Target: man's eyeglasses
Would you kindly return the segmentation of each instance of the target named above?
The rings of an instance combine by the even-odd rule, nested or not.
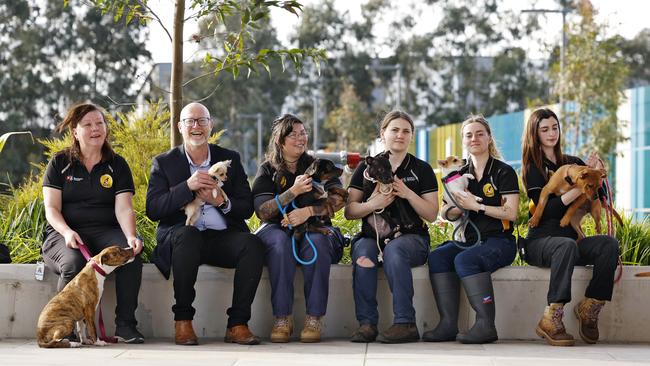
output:
[[[294,140],[298,138],[304,138],[308,136],[308,135],[306,131],[303,131],[299,133],[293,132],[287,135],[286,137]]]
[[[195,123],[198,123],[199,126],[206,126],[211,120],[211,118],[207,117],[202,117],[198,118],[186,118],[181,120],[181,121],[186,127],[190,127],[194,126]]]

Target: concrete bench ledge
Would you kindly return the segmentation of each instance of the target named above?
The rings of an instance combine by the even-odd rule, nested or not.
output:
[[[506,267],[493,274],[497,312],[496,320],[500,339],[537,339],[534,330],[545,305],[550,272],[536,267]],[[0,338],[33,338],[38,317],[45,304],[55,294],[57,277],[47,269],[44,281],[35,281],[34,276],[35,264],[1,264],[0,269]],[[650,278],[635,278],[634,273],[650,271],[650,267],[625,266],[621,281],[615,286],[613,300],[604,308],[600,320],[601,340],[620,342],[650,342],[650,314],[646,307],[650,302]],[[194,306],[197,310],[194,321],[195,330],[200,337],[222,337],[225,331],[226,321],[225,311],[231,303],[233,270],[202,266],[199,271],[196,287],[197,295]],[[173,301],[172,281],[166,281],[153,264],[145,264],[137,314],[139,328],[146,337],[173,337],[173,316],[171,312]],[[357,326],[352,295],[352,267],[344,265],[333,265],[331,271],[328,310],[323,329],[324,337],[348,337]],[[439,321],[426,267],[413,268],[415,292],[414,304],[420,333],[431,328]],[[270,284],[265,270],[253,306],[253,315],[249,326],[257,334],[267,338],[273,323]],[[577,267],[573,276],[573,300],[567,307],[565,321],[568,331],[578,337],[577,323],[572,311],[574,305],[581,300],[591,275],[591,268]],[[392,300],[386,279],[380,269],[378,289],[380,329],[388,327],[392,320]],[[297,271],[295,282],[294,315],[297,326],[296,336],[301,328],[305,309],[301,272]],[[104,291],[103,308],[108,330],[112,335],[115,300],[114,280],[110,278]],[[474,314],[463,294],[459,325],[462,331],[473,323]]]

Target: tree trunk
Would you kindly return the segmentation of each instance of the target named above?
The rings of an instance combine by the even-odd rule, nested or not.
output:
[[[182,143],[177,124],[180,120],[180,112],[182,108],[183,96],[182,84],[183,80],[183,34],[184,20],[185,0],[176,0],[175,8],[172,43],[173,50],[172,68],[170,86],[171,90],[170,103],[170,142],[172,148]]]

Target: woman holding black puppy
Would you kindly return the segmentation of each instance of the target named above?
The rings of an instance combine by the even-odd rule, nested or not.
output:
[[[386,194],[378,193],[373,195],[373,188],[364,190],[364,185],[376,186],[368,178],[366,162],[362,162],[357,168],[350,182],[348,203],[345,209],[346,219],[359,219],[364,218],[362,226],[370,225],[368,220],[372,220],[375,212],[386,210],[390,216],[400,227],[400,235],[386,244],[374,235],[368,237],[369,228],[364,228],[360,238],[353,243],[352,249],[353,271],[353,285],[356,315],[360,325],[351,338],[351,342],[373,342],[376,338],[385,343],[419,342],[420,337],[416,324],[415,311],[412,301],[414,291],[411,268],[425,264],[430,245],[430,240],[427,227],[423,219],[430,222],[435,221],[438,210],[437,183],[431,166],[407,152],[414,133],[414,125],[410,115],[400,111],[392,111],[385,116],[380,125],[380,137],[385,145],[385,152],[380,155],[388,158],[394,176],[391,190],[383,190]],[[377,268],[380,264],[383,259],[383,266],[393,298],[393,325],[379,335],[377,330],[378,316],[376,295],[377,287]]]
[[[516,244],[513,234],[513,223],[516,219],[519,201],[518,179],[514,169],[507,164],[499,160],[500,155],[497,149],[487,120],[481,116],[471,116],[462,123],[461,129],[463,145],[469,153],[468,164],[461,168],[459,174],[471,173],[475,179],[469,180],[468,192],[457,192],[453,197],[455,202],[445,202],[441,210],[441,216],[449,220],[458,219],[463,215],[468,215],[475,226],[467,225],[464,234],[468,248],[462,249],[455,242],[445,242],[430,253],[428,261],[431,282],[440,318],[439,324],[433,329],[423,334],[423,341],[437,342],[457,340],[462,343],[473,343],[478,344],[494,342],[498,339],[495,323],[495,304],[491,273],[513,262],[516,252]],[[471,306],[476,313],[476,320],[472,328],[466,333],[458,334],[458,320],[460,287],[461,283],[464,288]]]
[[[58,288],[59,292],[87,264],[79,248],[79,244],[85,244],[93,255],[112,244],[132,248],[136,256],[133,262],[115,270],[117,298],[116,317],[116,336],[127,343],[143,343],[145,338],[136,329],[135,311],[137,307],[142,271],[142,263],[139,254],[143,247],[142,241],[136,237],[135,215],[132,204],[134,185],[130,169],[125,160],[114,152],[108,140],[108,127],[101,108],[93,104],[86,103],[74,106],[70,109],[64,119],[57,127],[58,133],[69,132],[72,143],[69,147],[55,154],[47,166],[43,183],[43,193],[46,218],[48,222],[46,229],[42,252],[45,263],[59,275]]]
[[[306,317],[300,336],[300,342],[319,342],[321,338],[321,321],[326,312],[328,298],[330,266],[341,259],[344,239],[339,230],[331,225],[329,218],[325,219],[325,228],[329,231],[329,235],[308,232],[299,242],[292,242],[292,233],[289,228],[303,224],[312,216],[328,216],[330,211],[334,212],[343,207],[345,198],[339,196],[332,208],[317,204],[294,208],[292,204],[297,197],[313,190],[312,179],[304,172],[314,160],[306,151],[308,136],[302,121],[293,115],[285,114],[274,121],[267,151],[266,161],[259,167],[252,189],[255,211],[263,224],[256,233],[266,245],[266,264],[268,268],[271,283],[273,312],[275,319],[270,338],[272,342],[283,343],[288,342],[293,330],[293,321],[294,277],[297,263],[301,260],[304,279],[304,290],[306,302]],[[341,195],[341,183],[337,177],[326,182],[320,182],[329,196]],[[315,253],[311,246],[317,248]]]
[[[577,234],[571,226],[561,227],[560,222],[571,203],[582,194],[579,188],[575,188],[560,196],[551,195],[538,226],[530,229],[524,246],[528,263],[535,266],[550,267],[551,275],[546,307],[536,329],[538,335],[545,338],[549,344],[559,346],[569,346],[575,343],[573,336],[567,333],[562,320],[565,304],[571,301],[571,281],[574,265],[593,264],[593,276],[585,293],[585,298],[573,309],[579,321],[579,334],[586,343],[596,343],[599,337],[598,328],[598,316],[606,301],[611,301],[615,269],[617,264],[619,242],[611,236],[599,235],[588,237],[576,243]],[[523,142],[522,170],[524,183],[531,202],[531,213],[538,202],[541,191],[548,181],[550,174],[565,164],[586,165],[583,161],[576,157],[563,154],[561,147],[561,128],[556,114],[551,109],[543,108],[533,112],[529,118],[522,138]],[[591,154],[587,165],[596,168],[603,168],[598,156]]]

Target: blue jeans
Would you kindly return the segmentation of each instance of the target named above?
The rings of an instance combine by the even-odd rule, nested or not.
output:
[[[262,240],[266,248],[265,263],[268,268],[271,286],[273,316],[287,316],[292,314],[294,294],[294,279],[297,262],[293,255],[292,244],[292,239],[287,230],[276,224],[268,224],[256,233]],[[310,265],[301,265],[304,279],[304,294],[306,301],[306,315],[319,316],[325,316],[328,298],[330,266],[341,259],[344,239],[338,228],[331,228],[333,235],[325,235],[318,233],[307,233],[316,247],[318,255],[316,262]],[[314,256],[313,251],[305,236],[301,243],[297,243],[297,253],[303,261],[308,261]]]
[[[489,237],[479,245],[469,249],[463,250],[458,248],[452,243],[448,241],[439,246],[429,254],[428,262],[430,274],[452,272],[457,272],[458,276],[462,278],[484,272],[493,272],[503,267],[511,264],[515,257],[516,253],[516,244],[513,238]]]
[[[405,234],[391,241],[383,250],[383,266],[393,298],[394,323],[415,323],[415,311],[412,302],[414,292],[411,268],[422,265],[426,262],[427,255],[429,251],[429,237],[415,234]],[[352,250],[353,272],[353,287],[356,316],[360,324],[377,324],[378,320],[377,299],[376,300],[377,284],[378,249],[375,238],[362,238],[354,243]],[[368,258],[374,265],[359,265],[358,260],[363,257]]]

